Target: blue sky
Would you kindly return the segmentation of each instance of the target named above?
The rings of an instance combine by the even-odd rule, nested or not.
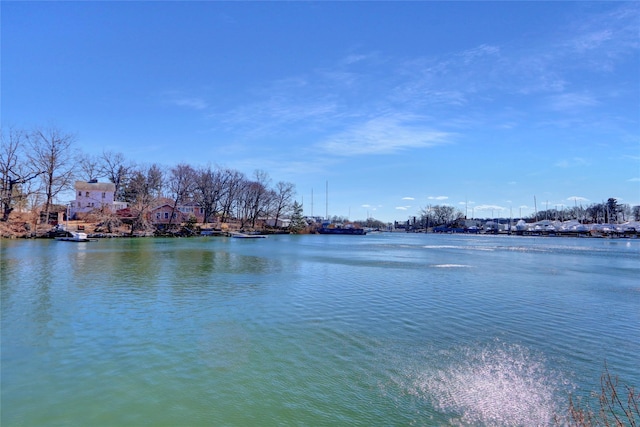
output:
[[[449,204],[477,217],[530,215],[533,211],[535,195],[539,209],[595,203],[614,196],[622,203],[640,205],[640,2],[17,2],[2,1],[1,124],[27,127],[51,124],[76,135],[78,144],[86,153],[121,152],[136,163],[215,165],[237,169],[250,176],[257,169],[266,171],[273,181],[293,182],[307,214],[326,214],[325,185],[329,187],[328,213],[362,220],[368,215],[385,221],[406,220],[428,205]]]

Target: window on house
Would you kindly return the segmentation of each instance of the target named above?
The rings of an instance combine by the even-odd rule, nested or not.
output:
[[[170,213],[166,212],[164,214],[164,219],[169,219],[169,214]]]
[[[85,192],[85,197],[87,197],[88,199],[89,195],[89,192],[87,192],[89,191]]]
[[[161,216],[159,212],[157,213],[156,214],[156,219],[160,219]]]
[[[79,198],[80,197],[82,196],[82,192],[80,190],[78,193]]]
[[[102,197],[103,199],[106,198],[106,193],[104,192],[102,192]]]

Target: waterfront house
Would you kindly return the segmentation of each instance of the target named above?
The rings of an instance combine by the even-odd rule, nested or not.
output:
[[[204,218],[204,208],[193,202],[189,202],[179,205],[174,209],[172,203],[162,203],[151,210],[151,222],[156,225],[163,224],[181,224],[181,223],[189,220],[192,216],[196,218],[197,222],[202,222]]]
[[[276,222],[275,218],[269,218],[265,220],[265,224],[270,227],[279,228],[288,228],[291,224],[291,219],[289,218],[279,218],[276,224]]]
[[[187,219],[193,215],[197,220],[197,222],[203,222],[204,218],[204,208],[199,205],[198,203],[194,202],[186,202],[186,203],[178,205],[177,208],[182,214],[186,215]]]
[[[96,180],[92,180],[87,182],[83,181],[76,181],[75,186],[75,200],[70,203],[70,218],[81,219],[91,212],[107,212],[114,213],[118,210],[126,208],[127,206],[126,202],[115,201],[115,184],[111,183],[100,183]]]
[[[155,207],[151,212],[151,222],[154,224],[169,224],[170,222],[174,224],[179,224],[187,219],[187,217],[177,209],[174,212],[173,206],[169,204],[162,204]]]

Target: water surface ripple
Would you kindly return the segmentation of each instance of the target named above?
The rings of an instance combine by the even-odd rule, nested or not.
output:
[[[554,412],[565,410],[569,392],[585,395],[598,388],[604,361],[623,382],[640,387],[637,357],[640,352],[640,241],[634,240],[539,238],[394,234],[381,233],[362,236],[277,236],[256,240],[217,238],[173,239],[116,239],[78,244],[39,240],[1,241],[1,426],[116,425],[224,425],[384,425],[548,425]]]

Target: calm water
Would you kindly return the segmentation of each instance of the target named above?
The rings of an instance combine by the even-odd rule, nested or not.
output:
[[[553,412],[565,409],[569,392],[584,394],[597,389],[604,363],[626,383],[640,387],[640,240],[625,240],[386,234],[361,236],[278,236],[254,240],[218,238],[172,239],[117,239],[86,243],[43,241],[2,241],[1,254],[1,426],[122,425],[176,426],[317,425],[547,425]]]

